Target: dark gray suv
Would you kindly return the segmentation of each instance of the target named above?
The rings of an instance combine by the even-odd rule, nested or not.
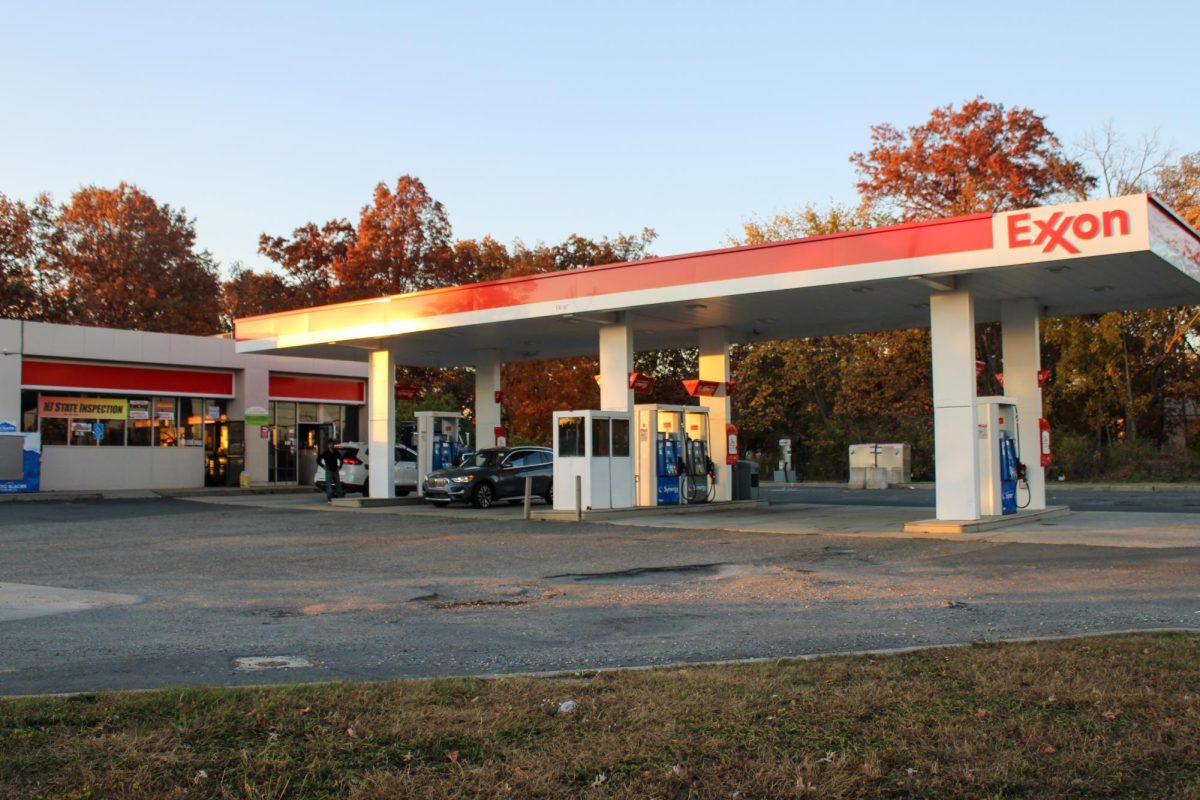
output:
[[[543,498],[548,503],[552,503],[553,454],[550,448],[534,446],[520,446],[507,448],[492,448],[480,450],[458,466],[433,472],[426,477],[423,484],[423,494],[426,500],[436,505],[446,505],[454,501],[469,502],[479,508],[487,508],[498,500],[523,497],[526,477],[532,478],[532,494]]]

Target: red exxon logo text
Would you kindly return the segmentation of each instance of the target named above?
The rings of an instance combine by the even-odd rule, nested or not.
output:
[[[1007,220],[1008,244],[1010,248],[1027,247],[1042,247],[1042,252],[1048,253],[1060,248],[1067,253],[1080,254],[1079,243],[1093,239],[1128,235],[1131,227],[1129,213],[1125,210],[1116,209],[1103,212],[1099,215],[1090,213],[1071,215],[1056,211],[1048,219],[1033,219],[1030,213],[1011,214]]]

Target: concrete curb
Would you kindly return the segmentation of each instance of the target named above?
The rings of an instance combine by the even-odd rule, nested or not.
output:
[[[903,529],[904,533],[925,533],[938,534],[983,532],[1044,519],[1066,516],[1071,512],[1068,506],[1051,506],[1044,509],[1029,511],[1019,511],[1014,514],[986,517],[979,520],[949,520],[927,519],[905,523]]]

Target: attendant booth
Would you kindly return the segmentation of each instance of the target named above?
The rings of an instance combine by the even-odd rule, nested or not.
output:
[[[583,510],[629,508],[634,506],[634,474],[630,448],[631,415],[627,413],[595,410],[573,410],[553,412],[553,445],[555,454],[553,472],[554,510],[574,510],[576,506],[575,491],[576,479],[580,480],[582,495],[581,502]]]

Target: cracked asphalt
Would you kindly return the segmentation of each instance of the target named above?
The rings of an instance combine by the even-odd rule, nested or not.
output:
[[[173,499],[13,503],[0,508],[0,582],[13,598],[25,587],[55,587],[78,601],[72,610],[18,606],[0,619],[0,695],[193,685],[221,685],[574,670],[807,654],[1156,627],[1200,627],[1200,548],[1122,548],[820,535],[790,535],[531,521],[485,512],[463,515],[319,513],[310,505],[236,506],[211,498],[203,502]],[[300,656],[312,667],[236,672],[235,658]]]

